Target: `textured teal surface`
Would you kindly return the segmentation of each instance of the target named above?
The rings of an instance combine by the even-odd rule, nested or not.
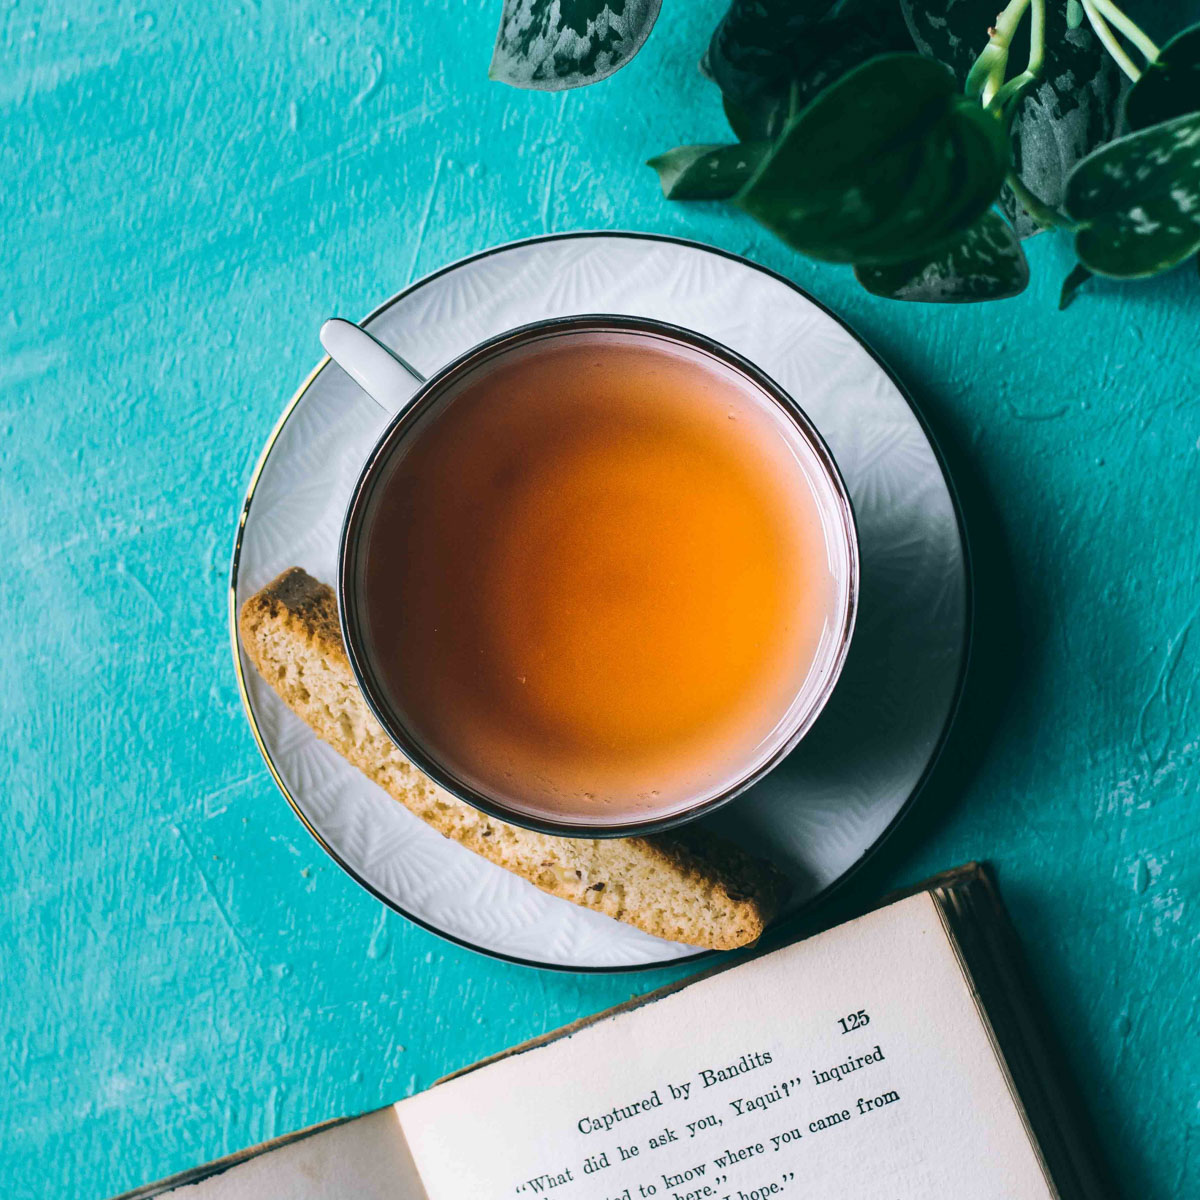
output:
[[[994,860],[1065,1053],[1118,1179],[1130,1195],[1200,1194],[1197,869],[1200,754],[1200,286],[1194,264],[1145,286],[1095,285],[1063,316],[1053,310],[1069,254],[1046,237],[1031,247],[1036,284],[1019,300],[955,311],[893,305],[858,292],[848,272],[801,262],[743,218],[716,207],[667,207],[642,159],[680,141],[723,138],[719,105],[693,65],[721,5],[673,3],[640,58],[609,82],[565,96],[520,93],[485,80],[499,3],[375,3],[10,0],[0,10],[0,734],[0,1047],[0,1177],[5,1197],[101,1196],[299,1126],[395,1100],[455,1067],[674,977],[574,977],[495,963],[446,944],[385,911],[328,862],[275,791],[240,712],[226,636],[226,574],[236,515],[255,455],[286,399],[319,355],[315,330],[328,313],[361,314],[414,277],[488,244],[548,231],[620,226],[702,238],[786,272],[843,314],[889,358],[919,398],[947,451],[963,494],[979,566],[980,641],[966,709],[948,759],[905,833],[855,884],[862,897],[977,855]]]

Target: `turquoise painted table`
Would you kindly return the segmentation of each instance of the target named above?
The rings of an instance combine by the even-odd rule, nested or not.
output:
[[[993,859],[1072,1070],[1119,1179],[1130,1194],[1184,1197],[1200,1190],[1197,866],[1200,763],[1200,285],[1193,265],[1144,287],[1095,286],[1063,316],[1054,307],[1069,255],[1049,238],[1031,247],[1036,282],[1022,298],[996,306],[951,310],[893,305],[858,292],[847,271],[802,262],[746,221],[718,207],[668,207],[642,160],[668,145],[723,137],[719,104],[693,65],[721,4],[673,4],[641,57],[610,82],[559,97],[515,92],[485,80],[498,4],[437,0],[419,5],[268,0],[223,5],[15,0],[0,11],[0,561],[0,823],[5,849],[0,875],[0,1177],[7,1200],[55,1195],[98,1197],[299,1126],[393,1101],[451,1069],[672,977],[573,977],[500,964],[448,945],[385,911],[325,859],[274,789],[239,710],[225,626],[228,554],[244,483],[281,405],[319,355],[315,330],[328,313],[360,314],[412,278],[487,244],[562,229],[623,226],[705,239],[789,274],[849,319],[892,362],[923,403],[960,483],[978,559],[979,640],[966,707],[948,758],[904,835],[862,876],[847,903],[974,856]]]

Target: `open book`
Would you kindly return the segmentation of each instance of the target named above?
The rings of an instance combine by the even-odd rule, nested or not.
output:
[[[1015,966],[1009,928],[986,871],[971,865],[829,931],[630,1003],[468,1069],[390,1108],[282,1140],[129,1195],[145,1197],[170,1193],[180,1200],[341,1200],[533,1200],[768,1200],[901,1200],[969,1196],[976,1200],[1031,1200],[1106,1196],[1097,1167],[1075,1134]]]

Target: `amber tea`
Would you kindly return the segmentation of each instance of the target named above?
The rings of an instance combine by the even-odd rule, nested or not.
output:
[[[846,612],[845,554],[832,551],[829,491],[811,441],[794,417],[751,379],[702,350],[657,336],[615,330],[550,336],[515,348],[455,383],[406,435],[376,488],[366,525],[361,596],[363,632],[380,688],[408,734],[459,783],[521,814],[588,825],[666,815],[723,793],[776,752],[792,730],[796,711]]]

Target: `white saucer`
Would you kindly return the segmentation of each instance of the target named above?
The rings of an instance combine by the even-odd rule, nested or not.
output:
[[[427,375],[482,339],[530,321],[572,313],[625,313],[657,318],[697,330],[749,357],[789,391],[812,418],[837,458],[857,512],[862,554],[861,606],[850,657],[830,704],[798,750],[761,783],[710,819],[712,826],[776,860],[796,881],[790,912],[810,903],[860,864],[904,814],[938,755],[959,695],[969,636],[968,580],[960,520],[945,473],[921,421],[899,386],[852,332],[793,284],[743,259],[698,244],[635,234],[579,233],[515,243],[461,261],[412,285],[379,308],[364,324]],[[437,933],[485,953],[537,965],[577,970],[614,970],[660,966],[698,954],[541,892],[433,832],[342,760],[285,707],[236,647],[235,661],[249,720],[277,783],[307,827],[344,870],[391,907]],[[292,398],[265,447],[247,494],[232,567],[230,620],[247,597],[292,564],[332,582],[342,517],[361,464],[387,419],[327,358]]]

